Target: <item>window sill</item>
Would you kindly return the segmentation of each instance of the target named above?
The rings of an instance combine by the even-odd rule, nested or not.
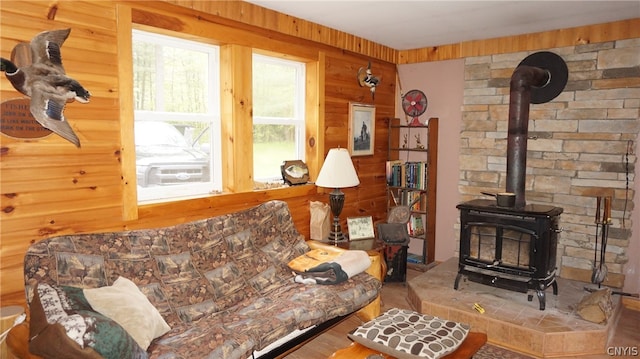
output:
[[[317,194],[317,187],[312,183],[308,183],[303,185],[289,186],[272,189],[264,189],[247,192],[237,193],[222,193],[195,198],[184,199],[167,202],[142,204],[138,205],[138,223],[145,223],[146,226],[151,222],[155,225],[166,220],[173,222],[178,218],[185,222],[219,214],[228,213],[272,200],[285,200],[293,198],[313,196]]]

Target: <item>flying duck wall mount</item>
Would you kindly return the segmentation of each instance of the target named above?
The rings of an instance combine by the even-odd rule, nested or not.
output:
[[[29,112],[41,126],[59,135],[80,148],[80,142],[63,113],[67,101],[75,100],[81,103],[89,103],[90,93],[77,81],[67,76],[62,64],[61,47],[72,29],[63,29],[42,32],[36,35],[29,44],[21,43],[12,49],[11,60],[0,58],[0,68],[15,89],[30,98],[29,103]],[[30,117],[26,112],[26,103],[25,99],[8,100],[2,104],[2,133],[13,137],[26,138],[42,137],[48,135],[47,131],[36,130],[28,131]],[[36,134],[31,136],[29,132]]]

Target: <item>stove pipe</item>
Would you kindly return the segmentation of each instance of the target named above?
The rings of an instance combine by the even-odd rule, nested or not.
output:
[[[515,207],[520,208],[524,207],[526,203],[525,196],[525,184],[528,131],[529,111],[531,99],[531,87],[543,87],[549,83],[551,77],[549,71],[537,67],[525,65],[518,66],[512,75],[510,83],[510,99],[508,123],[506,185],[506,192],[514,193],[516,197]]]

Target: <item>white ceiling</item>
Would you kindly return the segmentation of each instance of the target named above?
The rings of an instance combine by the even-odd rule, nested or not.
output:
[[[486,1],[482,0],[468,1],[451,0],[447,1],[424,0],[404,1],[357,0],[353,1],[327,0],[244,0],[251,3],[289,15],[364,38],[397,50],[404,50],[456,43],[464,41],[493,38],[609,22],[640,17],[640,0],[630,1],[593,1],[587,0],[547,1],[539,0],[522,1],[510,0]]]

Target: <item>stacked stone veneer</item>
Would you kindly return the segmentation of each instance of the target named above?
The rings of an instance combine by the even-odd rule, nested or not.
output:
[[[640,224],[630,222],[630,213],[634,208],[634,169],[639,128],[640,88],[640,38],[551,49],[566,61],[569,71],[569,80],[562,94],[549,103],[531,105],[530,118],[525,190],[527,203],[547,204],[565,208],[560,220],[563,231],[560,235],[557,258],[561,276],[573,279],[589,279],[594,263],[595,229],[594,222],[596,195],[609,195],[613,197],[612,212],[613,222],[610,228],[606,256],[609,277],[606,283],[619,286],[623,284],[623,267],[631,254],[627,251],[632,230]],[[506,158],[510,78],[515,68],[530,52],[515,53],[466,58],[465,63],[465,88],[460,151],[460,173],[459,188],[463,200],[482,198],[481,191],[503,192],[506,187]]]

